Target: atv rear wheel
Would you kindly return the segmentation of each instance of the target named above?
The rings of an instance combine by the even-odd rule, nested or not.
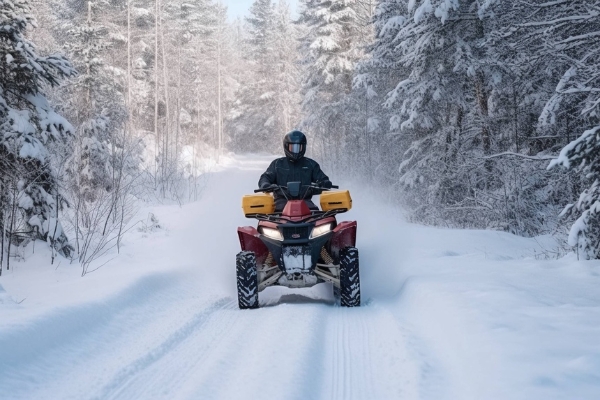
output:
[[[359,266],[359,255],[358,250],[354,247],[344,247],[340,252],[340,287],[339,291],[340,299],[340,305],[343,307],[356,307],[360,306],[360,289]]]
[[[259,307],[258,294],[258,281],[257,268],[255,255],[253,252],[243,251],[237,254],[236,259],[237,285],[239,309],[253,309]]]

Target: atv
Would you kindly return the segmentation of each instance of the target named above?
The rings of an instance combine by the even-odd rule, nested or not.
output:
[[[259,307],[258,293],[270,286],[278,285],[293,288],[311,287],[319,283],[328,282],[332,283],[335,297],[341,306],[348,307],[360,306],[359,256],[355,246],[357,225],[356,221],[336,223],[336,215],[351,210],[352,202],[348,191],[331,191],[316,184],[303,185],[299,182],[290,182],[285,186],[273,185],[266,189],[255,190],[256,195],[243,196],[242,206],[245,216],[259,221],[257,227],[239,227],[238,234],[242,251],[236,255],[238,303],[240,309],[251,309]],[[271,193],[279,189],[286,197],[288,201],[282,212],[275,212],[274,198]],[[321,210],[310,210],[305,200],[307,193],[321,193],[320,200]]]

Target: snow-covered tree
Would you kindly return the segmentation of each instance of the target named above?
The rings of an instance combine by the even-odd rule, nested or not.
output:
[[[79,72],[78,76],[67,89],[72,101],[72,121],[78,125],[77,146],[74,161],[77,189],[85,199],[94,200],[97,190],[111,191],[114,187],[112,162],[116,137],[123,128],[127,117],[127,112],[120,70],[106,64],[104,57],[111,44],[108,37],[108,29],[94,21],[94,11],[89,1],[87,12],[67,25],[69,38],[66,46]]]
[[[62,198],[54,172],[51,167],[51,155],[49,150],[53,143],[65,143],[70,140],[73,129],[67,120],[57,113],[47,100],[44,91],[46,87],[58,85],[61,80],[75,75],[75,70],[63,55],[40,56],[37,51],[35,45],[25,37],[27,30],[35,25],[30,4],[27,0],[0,0],[0,186],[0,230],[2,234],[2,258],[6,250],[5,241],[10,245],[17,230],[28,236],[48,240],[54,248],[67,256],[72,250],[57,221],[58,211],[62,204]]]
[[[271,0],[256,0],[251,7],[246,22],[245,42],[246,46],[244,53],[246,64],[251,70],[247,81],[240,86],[234,112],[235,118],[233,143],[236,148],[240,150],[257,152],[277,149],[274,139],[281,135],[282,130],[278,121],[280,117],[278,110],[276,99],[277,90],[274,41],[275,37],[275,9]]]
[[[577,202],[568,205],[561,215],[576,213],[578,218],[571,228],[569,239],[569,244],[578,248],[580,254],[587,259],[600,259],[600,125],[585,132],[582,136],[571,143],[564,148],[557,159],[552,161],[549,168],[559,165],[568,168],[578,169],[592,184],[582,192]]]
[[[281,128],[281,136],[285,132],[289,132],[299,124],[301,99],[299,91],[300,80],[299,55],[297,51],[299,32],[299,27],[292,22],[290,14],[289,4],[284,0],[280,0],[275,10],[274,45],[274,49],[275,53],[272,61],[275,66],[275,99],[278,111],[279,128]]]
[[[520,27],[526,31],[529,39],[527,43],[540,43],[542,56],[555,71],[560,73],[554,94],[548,101],[540,117],[540,128],[547,134],[556,132],[556,127],[563,120],[567,119],[567,124],[563,126],[569,138],[582,135],[563,148],[558,158],[551,163],[550,168],[559,165],[577,170],[588,187],[579,195],[579,199],[564,210],[563,215],[573,214],[578,218],[571,229],[569,243],[573,246],[577,246],[584,257],[596,259],[600,258],[600,71],[598,64],[600,58],[600,43],[598,39],[600,32],[600,0],[575,0],[568,2],[557,2],[545,4],[525,4],[536,18],[523,22]]]
[[[370,63],[375,79],[384,81],[391,89],[387,94],[384,105],[389,110],[388,129],[392,136],[388,140],[403,148],[400,182],[411,194],[413,208],[421,207],[416,213],[423,214],[423,208],[448,205],[462,201],[473,190],[484,185],[482,176],[459,176],[464,169],[455,167],[467,161],[462,157],[465,147],[475,142],[480,144],[479,156],[491,154],[491,141],[488,123],[489,72],[479,64],[476,42],[482,34],[483,24],[470,1],[381,1],[374,16],[377,33],[375,45],[371,50],[374,57]],[[467,114],[476,115],[479,127],[467,124],[477,122],[475,118],[468,119]],[[390,82],[390,77],[396,77],[396,82]],[[386,72],[377,75],[380,69]]]
[[[365,35],[359,23],[358,1],[353,0],[307,0],[302,3],[299,21],[304,27],[304,36],[301,42],[300,51],[305,55],[302,64],[304,69],[302,86],[303,98],[302,104],[304,115],[302,126],[319,146],[325,160],[332,160],[331,166],[336,171],[342,171],[341,160],[356,162],[356,157],[348,154],[357,150],[356,130],[358,126],[355,119],[359,114],[356,99],[352,96],[353,80],[357,64],[364,52],[363,47],[371,37]]]

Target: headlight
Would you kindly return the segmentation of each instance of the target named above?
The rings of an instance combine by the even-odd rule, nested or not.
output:
[[[310,239],[312,239],[323,235],[331,231],[332,224],[325,224],[314,228],[311,234]]]
[[[276,229],[264,227],[261,227],[261,232],[263,235],[276,240],[283,241],[283,237],[280,231]]]

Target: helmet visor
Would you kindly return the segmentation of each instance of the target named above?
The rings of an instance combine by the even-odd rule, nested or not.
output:
[[[290,143],[288,145],[288,151],[293,154],[300,154],[303,149],[304,144]]]

